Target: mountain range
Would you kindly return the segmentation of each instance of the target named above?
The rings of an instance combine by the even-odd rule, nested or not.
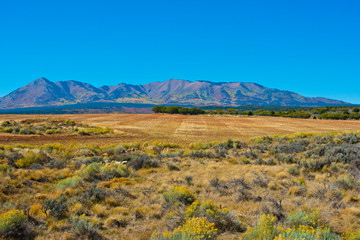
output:
[[[0,99],[0,109],[6,109],[31,107],[54,106],[81,103],[104,102],[133,103],[155,104],[178,105],[207,106],[211,105],[228,106],[255,105],[268,106],[266,105],[287,106],[306,106],[313,107],[318,106],[341,105],[348,105],[349,103],[342,101],[319,97],[306,97],[293,92],[264,87],[256,83],[240,82],[228,82],[192,81],[172,79],[162,82],[153,82],[141,85],[136,85],[123,83],[113,86],[107,86],[95,87],[90,84],[73,80],[53,82],[43,77],[42,77],[8,94]]]

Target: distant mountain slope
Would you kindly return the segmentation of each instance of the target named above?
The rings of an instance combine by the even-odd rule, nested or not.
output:
[[[13,108],[29,107],[52,106],[79,103],[102,102],[138,103],[159,104],[190,105],[200,106],[211,105],[231,106],[249,105],[306,106],[345,105],[350,103],[332,99],[305,97],[293,92],[267,88],[256,83],[236,82],[220,82],[198,81],[193,82],[185,80],[171,79],[164,82],[154,82],[142,85],[135,85],[123,83],[113,86],[102,86],[98,88],[86,83],[70,80],[68,81],[52,82],[44,78],[40,78],[20,88],[1,98],[0,99],[0,108],[4,109]]]

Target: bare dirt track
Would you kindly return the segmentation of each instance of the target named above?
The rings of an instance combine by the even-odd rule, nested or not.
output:
[[[322,132],[345,131],[360,131],[360,121],[342,120],[295,119],[270,117],[262,117],[256,116],[252,117],[238,116],[205,116],[201,115],[197,116],[160,114],[76,114],[74,115],[0,115],[0,121],[8,120],[43,119],[59,120],[70,119],[91,125],[106,127],[110,127],[115,130],[115,134],[111,135],[98,136],[88,136],[48,135],[40,136],[34,135],[30,136],[24,135],[5,134],[5,133],[0,134],[0,144],[20,143],[25,144],[41,144],[58,142],[63,143],[75,142],[81,144],[95,144],[99,145],[108,144],[116,144],[126,142],[164,141],[184,145],[197,141],[204,142],[226,140],[230,138],[245,141],[252,137],[282,134],[289,134],[299,132]]]

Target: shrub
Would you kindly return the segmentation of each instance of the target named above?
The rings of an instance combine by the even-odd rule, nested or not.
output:
[[[15,162],[15,166],[19,168],[26,168],[30,166],[35,163],[43,164],[47,162],[50,158],[43,152],[41,151],[36,153],[31,151],[32,152],[27,153],[24,158],[19,159]]]
[[[29,234],[24,230],[26,230],[25,221],[26,221],[26,217],[23,212],[24,211],[16,210],[11,210],[7,212],[0,215],[0,237],[9,238],[13,238],[22,239],[26,237],[25,234]]]
[[[275,240],[300,240],[298,239],[305,240],[341,240],[341,237],[331,232],[329,228],[314,228],[307,226],[301,226],[297,228],[295,228],[281,229],[282,230],[278,237],[275,237]]]
[[[349,231],[347,232],[342,236],[344,240],[356,240],[360,239],[360,231]]]
[[[10,121],[6,120],[2,122],[1,125],[3,127],[7,127],[12,125],[12,123]]]
[[[21,128],[19,133],[22,134],[27,135],[33,133],[27,128]]]
[[[117,164],[113,163],[113,164],[103,166],[100,170],[101,178],[104,179],[109,179],[123,177],[128,177],[130,174],[130,172],[127,167],[121,164]]]
[[[91,203],[98,202],[105,200],[105,199],[108,194],[108,192],[103,188],[99,187],[95,184],[90,184],[85,192],[83,192],[82,197],[83,202],[87,203]]]
[[[192,176],[188,175],[190,176],[185,176],[185,180],[188,185],[192,185],[193,180],[193,176]]]
[[[321,219],[318,210],[311,210],[303,209],[305,210],[293,212],[289,214],[287,220],[289,224],[293,227],[299,227],[300,225],[313,227],[315,228],[320,226]]]
[[[163,194],[165,201],[174,204],[180,202],[187,205],[190,204],[191,204],[195,201],[195,197],[191,192],[190,190],[185,187],[181,186],[174,186],[169,190],[171,191],[166,192]]]
[[[7,172],[7,171],[9,167],[7,164],[0,164],[0,172]]]
[[[180,171],[180,168],[173,164],[169,163],[167,165],[169,171]]]
[[[341,240],[340,236],[336,235],[337,234],[331,232],[329,228],[325,227],[319,227],[319,223],[313,215],[318,215],[318,213],[312,213],[309,211],[306,213],[302,212],[302,213],[297,212],[289,215],[290,218],[292,218],[296,215],[295,219],[303,219],[297,222],[290,227],[285,229],[285,228],[276,225],[276,217],[269,215],[262,215],[258,221],[257,225],[253,228],[249,228],[242,238],[244,240],[262,239],[267,240],[323,240]],[[308,217],[312,219],[308,221],[306,218]],[[304,223],[307,225],[300,225]],[[309,213],[311,215],[306,215]]]
[[[196,240],[211,240],[215,239],[217,233],[217,229],[215,228],[213,223],[207,222],[205,218],[198,217],[200,218],[189,218],[182,227],[181,226],[171,233],[167,232],[163,233],[162,235],[155,231],[150,240],[191,240],[189,239]]]
[[[70,177],[58,182],[55,186],[55,188],[59,189],[64,190],[67,188],[74,188],[81,184],[82,184],[82,179],[80,177],[76,176],[74,177]]]
[[[204,150],[209,149],[214,146],[220,143],[216,142],[212,142],[208,143],[195,142],[197,143],[191,143],[189,146],[190,149],[197,150]]]
[[[98,232],[100,230],[90,222],[85,219],[84,216],[73,216],[71,219],[72,227],[72,231],[75,237],[83,239],[101,239],[101,237]]]
[[[188,156],[190,157],[199,158],[217,158],[217,157],[212,151],[208,150],[202,151],[204,150],[198,150],[190,152]]]
[[[62,219],[66,217],[67,213],[67,200],[65,196],[63,195],[57,200],[58,199],[49,198],[44,200],[42,206],[46,214],[49,210],[49,214],[56,219]]]
[[[351,176],[347,174],[347,175],[340,176],[338,180],[336,181],[336,185],[344,189],[345,190],[349,190],[354,189],[357,185],[357,183],[353,176]]]
[[[300,170],[297,166],[294,166],[290,167],[288,171],[289,171],[290,174],[294,176],[298,176],[300,174]]]
[[[256,226],[252,228],[248,228],[242,238],[244,240],[252,240],[257,239],[268,240],[272,240],[277,236],[279,232],[275,225],[277,221],[277,218],[271,215],[261,215]]]
[[[77,123],[73,120],[66,120],[65,123],[67,126],[75,126],[76,124]]]
[[[24,156],[18,152],[12,152],[7,154],[6,153],[5,158],[7,158],[8,165],[11,166],[15,167],[15,165],[16,161],[22,158],[24,158]]]
[[[155,168],[160,167],[160,163],[159,161],[154,159],[147,155],[141,155],[136,159],[132,160],[126,165],[129,167],[133,168],[134,170],[138,170],[142,168]]]
[[[205,218],[208,222],[213,223],[217,229],[221,232],[232,231],[239,232],[244,230],[241,224],[240,219],[230,213],[229,209],[225,208],[220,208],[210,201],[207,201],[201,204],[196,200],[191,206],[189,206],[185,213],[186,218],[193,217],[201,217]]]
[[[154,141],[152,144],[153,146],[158,147],[162,149],[167,148],[179,148],[180,146],[176,144],[171,143],[163,142]]]
[[[100,168],[101,168],[99,164],[97,163],[93,163],[85,167],[81,170],[80,176],[83,177],[84,180],[89,181],[93,181],[100,178]]]

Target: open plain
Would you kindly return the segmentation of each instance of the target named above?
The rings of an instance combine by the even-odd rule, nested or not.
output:
[[[360,239],[360,170],[360,121],[277,118],[273,117],[216,115],[124,114],[81,114],[77,115],[0,115],[0,121],[4,131],[0,137],[0,238],[33,240],[64,239],[70,240],[81,239],[97,240],[114,239],[168,240],[183,239],[216,240],[308,239],[351,240]],[[292,134],[301,132],[322,134]]]
[[[250,117],[242,116],[215,116],[199,115],[195,116],[187,115],[153,114],[73,114],[71,115],[0,115],[0,121],[9,120],[40,119],[61,120],[69,119],[86,124],[104,127],[109,127],[115,130],[115,134],[107,135],[82,136],[56,135],[18,135],[1,133],[0,138],[0,144],[21,143],[27,144],[66,143],[73,141],[84,144],[113,144],[134,142],[161,141],[175,143],[185,146],[194,142],[199,142],[222,141],[230,138],[238,140],[245,141],[252,137],[278,135],[290,134],[298,132],[329,132],[356,131],[360,130],[360,121],[353,120],[330,120],[308,119],[296,119],[273,117],[264,117],[254,116]]]

